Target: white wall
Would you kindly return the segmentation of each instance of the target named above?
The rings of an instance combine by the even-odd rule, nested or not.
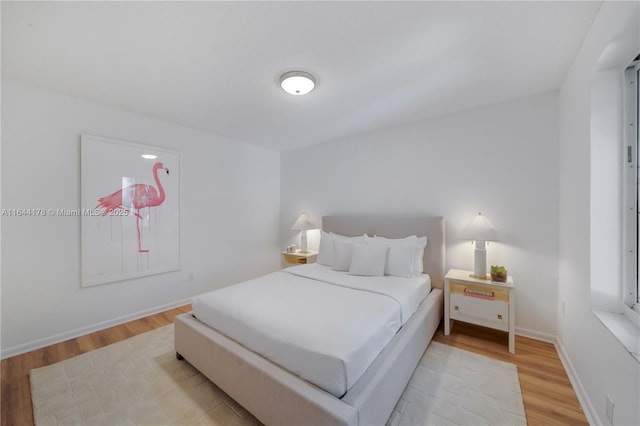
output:
[[[619,247],[620,236],[602,240],[601,221],[607,218],[607,212],[593,207],[605,195],[599,181],[592,186],[591,179],[602,179],[601,169],[591,169],[592,164],[599,162],[602,137],[596,133],[597,139],[591,140],[591,102],[601,95],[597,85],[592,94],[592,77],[596,63],[609,69],[616,64],[609,59],[629,44],[637,46],[640,39],[640,10],[637,2],[604,2],[560,90],[559,103],[560,142],[559,147],[560,188],[559,211],[559,301],[566,300],[566,312],[558,311],[558,340],[561,352],[569,364],[569,370],[577,381],[574,385],[582,399],[583,407],[591,421],[597,424],[609,424],[606,414],[606,397],[610,397],[615,404],[612,424],[627,425],[640,424],[640,365],[631,355],[596,318],[591,309],[591,286],[597,293],[599,288],[619,287],[620,283],[606,277],[591,260],[592,253],[597,255],[608,248],[607,244],[611,241]],[[624,55],[628,64],[638,52],[632,49]],[[608,287],[601,279],[610,280]],[[616,134],[615,126],[609,130]],[[617,185],[615,178],[610,184]],[[613,200],[620,195],[614,193]],[[617,143],[614,136],[611,142]]]
[[[279,267],[279,221],[280,153],[228,140],[191,129],[7,81],[2,81],[2,208],[54,208],[77,209],[80,205],[80,133],[87,133],[182,151],[181,186],[181,271],[87,288],[80,287],[80,217],[2,217],[2,357],[76,335],[180,303],[195,294],[269,272]],[[194,274],[194,281],[187,280],[189,272]]]
[[[488,250],[488,264],[504,264],[514,278],[517,290],[516,325],[518,332],[550,340],[555,339],[557,296],[557,228],[558,224],[557,115],[557,93],[553,92],[502,104],[472,110],[393,129],[283,153],[281,180],[281,246],[299,242],[298,233],[289,229],[301,210],[307,211],[319,227],[323,214],[374,213],[423,214],[444,216],[446,223],[448,268],[473,269],[473,245],[456,238],[457,232],[481,210],[504,235],[504,243],[490,243]],[[310,238],[310,246],[318,239]]]

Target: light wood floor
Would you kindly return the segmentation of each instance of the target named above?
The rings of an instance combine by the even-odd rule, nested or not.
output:
[[[31,369],[49,365],[93,350],[166,325],[173,323],[175,315],[191,311],[191,305],[186,305],[181,307],[103,330],[20,355],[1,360],[1,394],[0,417],[2,426],[28,426],[34,424],[29,379],[28,375]]]
[[[518,336],[516,336],[515,355],[508,353],[508,333],[459,322],[454,322],[450,336],[444,336],[442,323],[433,340],[500,360],[512,363],[517,366],[528,426],[543,425],[589,425],[553,344]]]
[[[450,336],[444,336],[442,326],[436,333],[434,340],[501,360],[517,364],[528,425],[588,425],[578,401],[553,345],[521,337],[516,336],[516,355],[511,355],[507,348],[507,334],[500,332],[461,323],[455,323]],[[31,369],[48,365],[128,338],[171,323],[176,315],[190,311],[191,307],[187,305],[181,307],[97,332],[24,354],[1,360],[1,425],[33,425],[32,405],[28,375]]]

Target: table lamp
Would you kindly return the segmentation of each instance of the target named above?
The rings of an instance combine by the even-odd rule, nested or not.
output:
[[[487,275],[486,242],[491,241],[498,241],[498,232],[488,218],[480,213],[479,214],[465,226],[459,234],[459,238],[467,240],[475,241],[474,264],[473,278],[488,279]]]
[[[308,253],[307,246],[307,230],[316,228],[309,220],[307,213],[302,212],[290,229],[297,230],[301,232],[301,246],[300,253]]]

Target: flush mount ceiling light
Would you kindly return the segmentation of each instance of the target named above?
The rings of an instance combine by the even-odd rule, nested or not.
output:
[[[280,83],[282,88],[288,93],[294,95],[304,95],[312,91],[315,86],[315,79],[313,75],[302,71],[293,71],[283,74],[280,78]]]

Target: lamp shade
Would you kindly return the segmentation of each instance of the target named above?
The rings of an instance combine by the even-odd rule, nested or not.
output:
[[[462,239],[476,241],[499,241],[498,237],[498,233],[494,226],[486,216],[482,215],[482,213],[478,213],[461,231],[458,237]]]
[[[303,212],[300,215],[292,226],[291,230],[304,231],[316,228],[315,227],[309,220],[309,218],[307,214]]]

